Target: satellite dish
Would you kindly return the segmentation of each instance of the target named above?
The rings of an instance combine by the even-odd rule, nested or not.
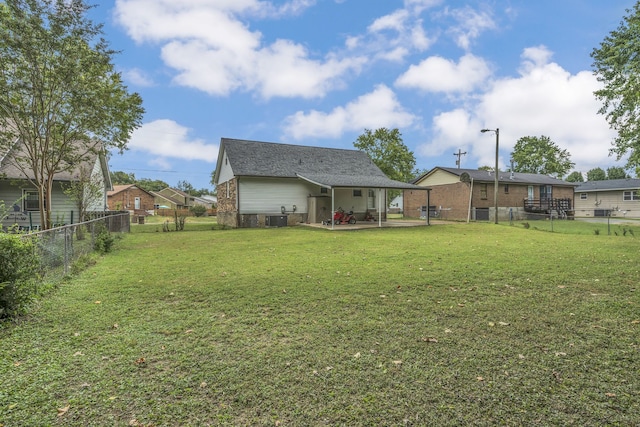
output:
[[[465,182],[467,183],[471,181],[470,175],[467,172],[463,172],[460,176],[460,181]]]

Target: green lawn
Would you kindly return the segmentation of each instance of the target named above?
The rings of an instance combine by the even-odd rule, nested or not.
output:
[[[213,230],[210,223],[199,231],[156,232],[153,225],[132,225],[132,233],[117,241],[115,251],[63,285],[24,320],[0,328],[0,425],[147,426],[286,426],[337,425],[360,426],[524,425],[625,426],[640,425],[640,267],[637,260],[640,235],[548,233],[521,226],[455,223],[425,227],[344,232],[298,227],[273,229]]]

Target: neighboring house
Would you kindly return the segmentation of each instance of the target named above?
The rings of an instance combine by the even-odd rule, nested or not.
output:
[[[364,219],[366,214],[370,214],[380,221],[386,218],[386,189],[420,189],[414,185],[391,180],[376,166],[366,153],[357,150],[337,149],[222,138],[214,178],[217,191],[217,216],[219,224],[235,227],[251,227],[291,225],[298,223],[320,223],[332,217],[332,212],[340,207],[347,211],[353,210],[358,220]]]
[[[157,192],[152,191],[150,192],[154,197],[154,209],[168,209],[170,210],[185,209],[183,202],[169,198]]]
[[[431,189],[429,208],[425,204],[424,191],[405,190],[403,200],[405,217],[424,217],[428,209],[430,215],[453,220],[494,220],[495,211],[494,192],[495,175],[493,171],[436,167],[413,181],[417,185]],[[575,184],[544,175],[500,171],[498,177],[498,220],[547,218],[551,212],[559,216],[573,217],[573,193]]]
[[[217,204],[217,197],[213,195],[203,195],[201,198],[209,203],[211,203],[213,209]]]
[[[640,218],[640,179],[622,179],[595,181],[588,181],[580,184],[575,189],[575,195],[574,199],[576,216],[585,217],[606,217],[604,216],[631,218]]]
[[[100,194],[91,201],[91,205],[87,206],[86,212],[104,212],[107,207],[107,193],[112,187],[107,161],[104,154],[88,154],[85,160],[71,171],[60,172],[55,174],[50,203],[46,206],[51,213],[51,219],[54,226],[76,223],[81,221],[78,203],[63,192],[71,182],[79,181],[81,175],[89,171],[92,182],[100,183]],[[39,208],[39,192],[28,180],[14,162],[14,150],[4,155],[0,154],[0,201],[3,201],[8,212],[8,216],[0,224],[4,228],[15,225],[28,230],[39,229],[41,224]],[[34,176],[30,174],[30,179]]]
[[[393,199],[389,204],[388,208],[388,212],[391,214],[397,214],[402,213],[403,207],[403,195],[401,194],[397,196],[393,198]]]
[[[113,186],[113,190],[107,193],[108,206],[110,210],[127,210],[133,215],[146,215],[153,212],[154,208],[154,196],[149,192],[139,187],[135,184],[130,184],[126,185],[117,185]]]
[[[210,201],[200,197],[190,195],[187,193],[175,188],[168,187],[164,189],[156,193],[156,194],[174,202],[175,209],[188,209],[193,206],[198,205],[202,205],[209,209],[213,208],[213,203]]]

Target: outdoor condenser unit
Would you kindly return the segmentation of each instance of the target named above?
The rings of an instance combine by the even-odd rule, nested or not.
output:
[[[287,215],[278,215],[274,216],[266,216],[265,221],[265,225],[269,227],[286,227],[287,225]]]

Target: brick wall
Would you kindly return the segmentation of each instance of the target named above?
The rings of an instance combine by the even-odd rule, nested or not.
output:
[[[134,215],[144,215],[146,211],[154,209],[154,197],[150,194],[138,188],[130,188],[109,196],[107,202],[108,206],[110,210],[126,210],[134,213]],[[140,197],[140,209],[135,209],[135,198]]]
[[[430,205],[435,206],[441,219],[466,220],[468,215],[470,183],[458,182],[457,183],[431,186]],[[504,212],[499,215],[508,215],[509,208],[523,208],[523,201],[528,198],[528,185],[516,184],[501,182],[498,186],[498,205]],[[421,213],[421,207],[426,206],[427,200],[426,190],[405,190],[403,195],[404,201],[404,217],[418,218]],[[473,183],[472,208],[494,208],[494,183]],[[573,200],[573,187],[554,187],[552,197],[557,199],[566,198]],[[540,185],[534,185],[534,199],[538,199],[540,195]],[[508,186],[508,192],[505,192],[505,186]]]

